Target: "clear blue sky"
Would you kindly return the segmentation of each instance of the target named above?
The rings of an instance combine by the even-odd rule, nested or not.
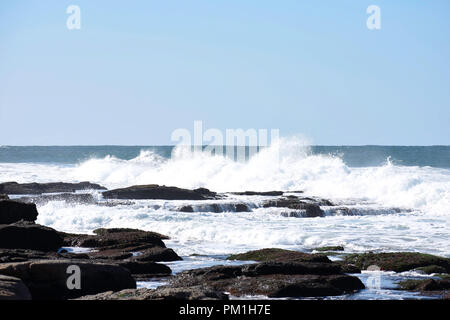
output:
[[[138,145],[171,144],[170,134],[176,128],[192,129],[194,120],[203,120],[206,128],[279,128],[281,135],[304,134],[318,145],[359,145],[364,144],[411,145],[450,144],[450,0],[323,0],[319,1],[205,0],[137,1],[47,0],[43,1],[3,0],[0,4],[0,145],[38,145],[117,144]],[[373,3],[381,7],[382,30],[372,32],[366,28],[366,8]],[[66,9],[71,3],[81,7],[82,29],[69,31],[66,27]]]

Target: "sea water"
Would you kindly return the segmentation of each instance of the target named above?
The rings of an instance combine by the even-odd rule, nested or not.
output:
[[[450,257],[450,146],[431,146],[427,147],[405,146],[309,146],[300,139],[282,139],[277,146],[263,149],[246,161],[242,162],[204,152],[192,152],[183,148],[167,146],[95,146],[25,147],[0,146],[0,182],[73,182],[88,181],[100,184],[110,189],[140,184],[156,184],[190,188],[205,187],[217,192],[282,190],[295,192],[304,191],[303,195],[330,199],[336,206],[322,208],[327,215],[322,218],[299,218],[283,216],[280,209],[262,207],[262,201],[268,198],[230,195],[228,199],[195,202],[194,213],[176,211],[181,205],[193,203],[188,201],[142,200],[130,204],[113,206],[77,205],[54,201],[38,207],[39,214],[37,222],[62,231],[88,233],[99,227],[128,227],[160,232],[172,238],[166,243],[184,257],[207,257],[193,260],[201,265],[216,264],[229,254],[270,247],[307,251],[319,246],[343,245],[346,252],[385,251],[416,251]],[[232,202],[248,204],[252,212],[235,212],[227,209]],[[223,212],[215,213],[208,209],[211,203],[223,204]],[[101,191],[88,191],[101,201]],[[187,261],[181,268],[190,268],[193,259]],[[346,208],[345,212],[335,208]]]

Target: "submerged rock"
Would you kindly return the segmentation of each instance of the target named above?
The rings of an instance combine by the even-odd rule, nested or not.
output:
[[[0,193],[7,194],[33,194],[52,193],[73,192],[81,190],[106,190],[106,188],[101,186],[97,184],[93,184],[89,182],[71,183],[64,183],[60,182],[50,183],[28,183],[20,184],[16,182],[8,182],[0,184]]]
[[[3,275],[0,275],[0,300],[31,300],[31,295],[28,289],[20,278],[13,277]]]
[[[320,208],[319,204],[307,202],[301,200],[296,197],[293,198],[284,198],[266,201],[263,205],[264,208],[269,208],[273,207],[280,208],[286,208],[291,209],[298,210],[302,212],[301,217],[324,217],[324,211]]]
[[[79,204],[95,204],[96,202],[94,198],[91,194],[81,194],[65,193],[60,194],[52,195],[43,195],[28,197],[22,197],[15,200],[17,201],[27,203],[32,203],[40,205],[44,205],[49,202],[54,201],[64,201],[68,203]]]
[[[0,224],[9,224],[17,222],[21,220],[30,221],[32,222],[36,220],[38,215],[38,212],[35,204],[27,204],[15,201],[9,200],[0,200]]]
[[[347,255],[343,260],[347,262],[355,265],[363,270],[367,269],[369,266],[374,265],[378,266],[382,270],[400,272],[407,271],[423,267],[434,266],[439,266],[446,270],[447,273],[450,273],[450,259],[427,254],[412,252],[374,253],[370,252],[368,253]]]
[[[0,248],[11,249],[27,249],[43,251],[55,251],[61,247],[63,243],[63,239],[54,229],[36,224],[27,222],[18,222],[18,223],[6,225],[0,225]]]
[[[193,207],[189,205],[184,205],[186,206],[183,206],[177,209],[179,210],[177,211],[189,213],[193,213],[194,211]]]
[[[243,192],[233,192],[230,194],[238,195],[255,196],[255,195],[264,196],[281,196],[285,193],[282,191],[269,191],[263,192],[249,191],[245,191]]]
[[[216,213],[229,212],[250,212],[251,210],[247,204],[243,203],[207,203],[209,204],[204,204],[197,206],[195,211],[193,205],[185,205],[177,208],[176,211],[191,213],[196,211],[200,212],[212,212]]]
[[[202,200],[215,199],[217,195],[215,192],[212,192],[207,189],[203,188],[192,190],[175,187],[161,186],[155,184],[151,185],[140,185],[107,191],[102,194],[105,199],[128,199],[132,200],[147,199],[182,200]]]
[[[136,288],[136,282],[132,277],[130,271],[120,266],[108,264],[91,263],[81,260],[45,260],[43,261],[32,261],[17,263],[12,263],[0,264],[0,274],[16,277],[21,279],[29,289],[33,298],[39,300],[56,300],[76,298],[85,295],[95,294],[107,291],[119,291],[125,289],[132,289]],[[74,265],[80,268],[81,284],[79,289],[69,289],[67,285],[67,280],[71,273],[68,273],[68,267]]]

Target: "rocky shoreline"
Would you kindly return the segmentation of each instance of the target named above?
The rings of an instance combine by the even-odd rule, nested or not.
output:
[[[252,212],[252,207],[248,203],[228,202],[226,194],[219,194],[203,188],[193,190],[155,185],[135,186],[112,190],[87,182],[77,183],[22,184],[9,182],[0,184],[0,299],[13,300],[58,300],[65,299],[100,300],[229,299],[230,295],[235,297],[254,296],[265,296],[269,298],[296,298],[337,296],[354,293],[365,288],[365,284],[356,275],[375,266],[380,270],[398,272],[413,271],[435,276],[431,278],[400,283],[397,289],[416,291],[426,294],[436,294],[448,300],[450,264],[450,259],[426,254],[410,252],[347,254],[342,246],[316,248],[312,253],[270,248],[230,255],[227,260],[249,262],[242,265],[225,265],[187,270],[173,275],[167,262],[179,261],[183,259],[163,242],[170,237],[155,232],[123,228],[96,229],[90,234],[68,234],[36,223],[38,212],[36,205],[52,201],[64,201],[72,203],[115,205],[115,201],[130,201],[146,199],[187,200],[195,202],[181,206],[176,210],[189,213],[200,209],[194,204],[199,200],[211,200],[206,209],[214,213],[229,210],[236,212]],[[325,199],[304,197],[301,192],[285,192],[281,191],[261,192],[247,191],[228,194],[259,198],[262,208],[273,208],[288,217],[319,218],[326,215],[322,207],[340,207]],[[161,277],[167,278],[169,282],[155,289],[137,288],[137,282]],[[68,283],[71,273],[67,270],[76,265],[80,272],[80,288],[71,288]],[[87,193],[75,193],[83,190],[99,190],[108,202],[102,202]],[[74,248],[83,249],[81,253],[72,252]],[[341,258],[332,260],[328,257],[337,255]]]

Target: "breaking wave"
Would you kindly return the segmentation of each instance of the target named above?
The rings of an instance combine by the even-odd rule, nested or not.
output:
[[[222,156],[215,156],[205,152],[194,152],[182,147],[175,148],[169,160],[147,150],[142,150],[139,156],[131,160],[123,160],[110,156],[100,159],[91,159],[76,166],[70,173],[72,180],[87,180],[101,183],[108,187],[123,187],[138,184],[159,184],[190,188],[205,187],[215,191],[236,191],[253,190],[257,191],[280,190],[302,190],[308,194],[336,200],[353,199],[372,201],[384,206],[411,208],[446,215],[450,210],[450,170],[437,168],[402,166],[395,165],[388,157],[384,166],[360,168],[349,168],[338,155],[314,155],[305,141],[299,138],[281,138],[278,142],[256,154],[245,162],[238,162]]]
[[[292,138],[282,138],[271,146],[260,151],[245,162],[239,162],[223,156],[214,156],[207,152],[194,152],[182,147],[175,147],[170,158],[165,158],[150,150],[142,150],[138,156],[130,160],[123,160],[111,155],[103,158],[93,158],[74,165],[19,163],[0,163],[0,181],[37,182],[62,181],[89,181],[102,184],[108,188],[124,187],[139,184],[157,184],[191,188],[205,187],[218,192],[252,190],[256,191],[285,190],[293,191],[302,190],[309,195],[330,199],[336,202],[372,202],[381,206],[411,209],[433,214],[450,216],[450,169],[397,165],[388,158],[382,166],[350,168],[342,159],[340,155],[313,154],[309,145],[303,138]]]

